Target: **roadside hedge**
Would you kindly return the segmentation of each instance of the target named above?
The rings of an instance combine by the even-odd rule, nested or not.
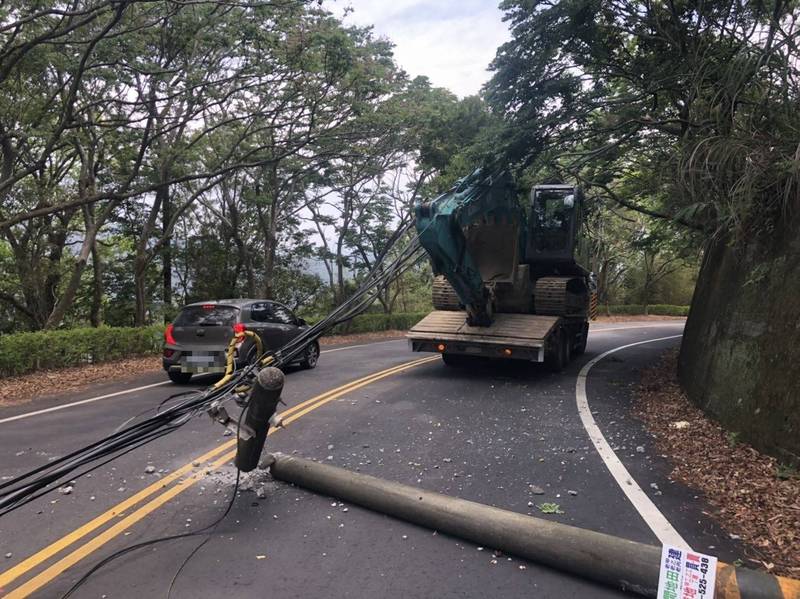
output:
[[[418,313],[395,313],[391,314],[377,313],[369,313],[358,316],[346,323],[340,324],[331,331],[331,335],[344,334],[351,334],[392,330],[406,330],[410,328],[422,319],[429,312],[420,312]]]
[[[28,332],[0,335],[0,377],[19,375],[43,369],[51,369],[110,361],[140,355],[152,355],[161,353],[164,327],[160,324],[141,328],[123,327],[78,328],[61,330]],[[425,317],[426,313],[402,313],[390,314],[374,313],[364,314],[334,328],[330,334],[348,334],[392,330],[406,330]]]
[[[655,304],[648,306],[648,313],[652,315],[677,316],[687,316],[689,311],[689,306]],[[609,305],[608,310],[611,315],[643,315],[645,312],[644,305]],[[599,310],[600,314],[604,314],[605,306],[599,306]]]
[[[42,369],[50,369],[103,362],[140,355],[151,355],[160,353],[163,340],[163,325],[155,325],[141,328],[121,327],[80,328],[60,330],[17,333],[0,335],[0,377],[14,376]],[[407,330],[424,317],[428,312],[390,314],[376,313],[363,314],[334,328],[330,334],[352,334],[392,330]],[[659,305],[649,305],[648,312],[653,315],[687,316],[689,306]],[[607,310],[613,315],[644,315],[644,305],[610,305]],[[605,306],[600,306],[600,313],[605,314]]]
[[[163,340],[163,325],[156,325],[142,328],[122,327],[81,328],[46,331],[28,332],[0,335],[0,377],[12,376],[40,370],[96,363],[139,355],[160,353]]]

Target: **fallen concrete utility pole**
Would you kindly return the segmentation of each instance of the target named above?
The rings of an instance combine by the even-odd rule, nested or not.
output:
[[[656,597],[658,583],[661,548],[657,547],[443,495],[304,459],[276,453],[267,459],[274,478],[391,516],[585,578],[647,597]],[[800,581],[780,577],[719,563],[714,598],[719,599],[800,599]]]

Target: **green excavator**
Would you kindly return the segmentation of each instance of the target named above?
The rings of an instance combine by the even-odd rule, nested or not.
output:
[[[508,172],[487,174],[478,169],[440,197],[416,206],[416,224],[421,244],[429,255],[435,277],[433,284],[433,311],[409,331],[408,338],[413,351],[438,352],[447,365],[462,365],[472,356],[543,362],[556,371],[563,368],[572,356],[585,352],[590,318],[594,304],[594,276],[577,262],[576,256],[582,223],[583,195],[579,187],[563,184],[534,186],[530,194],[530,208],[527,214],[517,200],[517,188]]]

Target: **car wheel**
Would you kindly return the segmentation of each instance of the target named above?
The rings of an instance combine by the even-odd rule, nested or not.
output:
[[[186,373],[174,371],[168,371],[168,375],[170,379],[173,383],[180,384],[185,384],[189,383],[192,377],[192,373]]]
[[[311,369],[315,368],[318,362],[319,357],[320,353],[320,349],[317,342],[312,342],[306,349],[303,360],[301,362],[301,366],[306,369]]]

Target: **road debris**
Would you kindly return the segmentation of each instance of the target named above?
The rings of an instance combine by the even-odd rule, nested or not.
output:
[[[546,502],[536,506],[542,513],[547,514],[564,514],[565,512],[560,509],[560,505],[556,503]]]
[[[67,486],[59,488],[59,493],[63,495],[67,495],[71,494],[73,490],[73,486]]]
[[[666,352],[661,362],[643,372],[633,411],[653,436],[658,453],[666,455],[673,467],[670,478],[702,493],[705,501],[713,507],[709,512],[723,527],[731,537],[739,537],[746,546],[747,565],[766,569],[772,573],[796,578],[800,577],[800,476],[780,477],[781,465],[775,458],[762,454],[744,442],[730,443],[723,428],[690,402],[682,391],[677,381],[677,351]]]

